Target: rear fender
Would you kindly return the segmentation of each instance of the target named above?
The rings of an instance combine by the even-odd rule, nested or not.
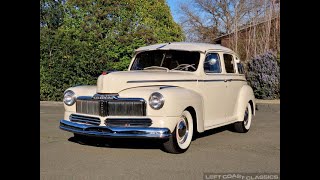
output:
[[[237,116],[237,121],[243,121],[244,117],[245,110],[250,100],[252,103],[252,112],[254,116],[255,114],[255,99],[254,94],[252,88],[248,85],[244,85],[241,89],[238,95],[238,98],[236,106],[235,112]]]

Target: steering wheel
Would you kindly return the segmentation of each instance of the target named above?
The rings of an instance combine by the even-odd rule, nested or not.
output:
[[[188,70],[189,67],[193,69],[194,70],[195,70],[197,69],[193,66],[196,64],[181,64],[176,67],[172,69],[175,70],[179,70],[177,69],[184,70]]]

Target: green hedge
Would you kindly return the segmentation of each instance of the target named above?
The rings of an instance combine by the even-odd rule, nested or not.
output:
[[[83,84],[96,84],[97,77],[105,70],[123,70],[127,69],[135,49],[141,46],[157,43],[164,42],[180,41],[184,40],[181,28],[174,22],[169,9],[164,0],[142,0],[138,1],[124,0],[119,2],[115,0],[107,1],[97,1],[89,0],[85,1],[69,0],[64,3],[60,1],[40,0],[40,7],[40,91],[40,100],[62,100],[63,92],[66,89],[73,86]]]

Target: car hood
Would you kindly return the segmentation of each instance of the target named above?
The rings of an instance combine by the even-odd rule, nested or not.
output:
[[[187,82],[196,82],[197,80],[195,74],[191,72],[176,72],[168,71],[170,72],[162,71],[156,71],[152,70],[148,71],[147,70],[143,71],[124,71],[114,72],[104,75],[99,75],[97,82],[97,93],[118,93],[124,90],[136,87],[143,87],[156,85],[177,86],[185,86]]]

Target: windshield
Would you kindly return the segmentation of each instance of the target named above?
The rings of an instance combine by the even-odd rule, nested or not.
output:
[[[130,70],[144,70],[149,69],[149,70],[153,69],[160,70],[170,70],[191,71],[196,71],[196,70],[198,66],[200,57],[200,53],[198,52],[181,51],[173,50],[152,50],[154,51],[149,51],[141,52],[137,54]]]

